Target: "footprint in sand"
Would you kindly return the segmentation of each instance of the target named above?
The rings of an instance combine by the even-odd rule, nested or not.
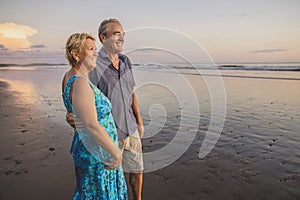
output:
[[[19,165],[19,163],[20,165],[23,161],[19,159],[15,159],[15,163]]]

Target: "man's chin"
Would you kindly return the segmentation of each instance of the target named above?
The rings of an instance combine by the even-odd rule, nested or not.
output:
[[[117,53],[121,53],[123,50],[123,46],[116,46],[115,50]]]
[[[116,50],[116,51],[118,54],[122,52],[123,50],[123,48],[119,48],[117,49]]]

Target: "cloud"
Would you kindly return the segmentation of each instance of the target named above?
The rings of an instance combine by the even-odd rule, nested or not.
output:
[[[279,52],[288,51],[288,49],[264,49],[260,50],[255,50],[251,52],[253,53],[270,53]]]
[[[6,49],[5,45],[1,44],[0,45],[0,49]]]
[[[25,25],[20,25],[12,23],[3,23],[5,24],[0,24],[0,43],[10,50],[24,49],[29,48],[31,47],[31,43],[28,39],[28,37],[35,35],[38,31],[34,29],[29,26]]]
[[[29,48],[45,48],[46,46],[42,44],[38,45],[33,45]]]
[[[0,53],[3,52],[5,52],[9,50],[4,46],[6,45],[0,44]]]

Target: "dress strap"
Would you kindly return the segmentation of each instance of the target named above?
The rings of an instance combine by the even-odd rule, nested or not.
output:
[[[71,76],[66,84],[65,88],[64,89],[64,93],[65,93],[67,88],[71,88],[71,86],[75,79],[79,77],[81,75],[76,74]]]

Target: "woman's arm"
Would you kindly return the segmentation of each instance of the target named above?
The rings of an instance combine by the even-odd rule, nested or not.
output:
[[[84,78],[80,78],[75,79],[73,86],[72,99],[72,103],[76,111],[78,116],[86,129],[91,135],[97,144],[105,150],[112,155],[114,162],[111,164],[107,164],[107,167],[111,169],[118,167],[121,162],[122,158],[122,154],[120,150],[114,143],[105,130],[97,121],[97,113],[96,109],[95,104],[94,92],[90,86],[88,81]]]

